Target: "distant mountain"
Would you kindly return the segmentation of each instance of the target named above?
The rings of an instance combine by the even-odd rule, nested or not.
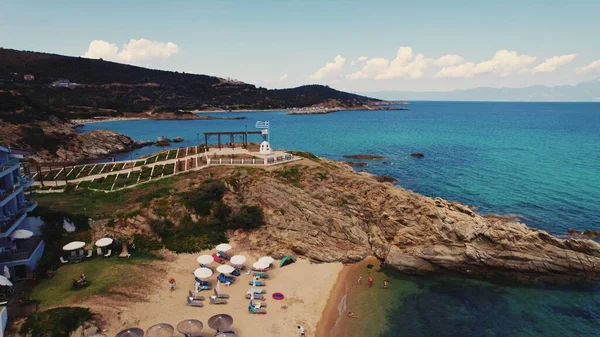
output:
[[[28,106],[41,107],[51,106],[53,111],[68,111],[70,117],[74,117],[73,112],[81,114],[105,114],[107,109],[118,114],[129,112],[166,111],[216,109],[273,109],[293,107],[305,107],[317,104],[333,102],[341,107],[353,107],[378,101],[367,97],[340,91],[321,85],[310,85],[286,89],[272,90],[237,81],[210,76],[150,69],[101,60],[0,48],[0,94],[4,93],[5,104],[0,104],[0,113],[22,110]],[[64,80],[53,85],[59,78]]]
[[[368,96],[385,100],[437,100],[460,101],[600,101],[600,78],[591,81],[580,83],[576,85],[567,85],[550,87],[540,85],[518,88],[502,88],[482,87],[464,90],[458,90],[443,92],[421,92],[399,91],[381,91],[366,93],[362,93]]]

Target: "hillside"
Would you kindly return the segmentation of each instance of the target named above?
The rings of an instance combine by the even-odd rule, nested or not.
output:
[[[7,49],[0,49],[0,90],[12,91],[14,95],[21,95],[39,105],[52,107],[56,113],[65,112],[71,117],[88,117],[92,115],[120,114],[126,112],[163,111],[218,109],[270,109],[311,106],[329,100],[337,100],[341,106],[350,107],[376,101],[366,97],[339,91],[326,86],[311,85],[279,90],[271,90],[240,82],[210,76],[149,69],[145,68],[100,60]],[[52,83],[61,78],[68,79],[71,84],[67,87],[53,87]],[[5,112],[18,106],[0,106],[0,111]],[[23,77],[29,73],[36,78],[26,82]]]
[[[229,235],[239,246],[277,257],[293,254],[324,262],[353,262],[374,255],[391,267],[407,273],[425,274],[451,271],[476,276],[504,275],[512,280],[523,279],[569,280],[596,279],[600,276],[600,244],[590,240],[559,239],[544,231],[538,231],[497,216],[481,216],[460,203],[426,197],[387,183],[383,183],[370,174],[355,172],[346,164],[313,157],[292,164],[264,169],[247,167],[210,167],[200,171],[147,184],[134,189],[108,194],[79,190],[64,194],[37,196],[41,207],[69,213],[85,212],[81,217],[95,219],[96,229],[107,232],[110,237],[132,238],[136,234],[159,239],[162,244],[175,251],[188,251],[197,244],[200,250],[211,235],[229,229]]]
[[[143,113],[142,117],[178,119],[198,117],[185,111],[219,109],[231,110],[242,109],[275,109],[312,106],[326,102],[344,108],[354,108],[377,102],[377,100],[336,90],[327,86],[311,85],[279,90],[270,90],[245,83],[209,76],[150,69],[100,60],[0,48],[0,145],[29,148],[47,161],[66,161],[80,158],[95,159],[105,154],[120,152],[138,145],[118,134],[112,133],[97,133],[90,137],[82,137],[68,120],[104,116],[119,116],[136,117]],[[102,150],[91,153],[81,153],[88,138],[105,145]],[[60,79],[65,79],[58,86],[54,83]]]
[[[600,101],[600,77],[594,80],[573,85],[551,86],[538,85],[518,88],[503,88],[481,87],[471,89],[437,92],[384,91],[372,92],[363,94],[385,100],[396,100],[400,99],[413,100],[465,101],[576,101],[588,101],[595,102]]]

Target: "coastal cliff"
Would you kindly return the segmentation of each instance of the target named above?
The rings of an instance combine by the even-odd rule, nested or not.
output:
[[[206,179],[225,181],[229,190],[222,200],[232,209],[238,209],[243,205],[258,205],[264,213],[264,224],[252,230],[237,230],[229,235],[240,246],[274,256],[292,254],[323,262],[356,262],[373,255],[389,266],[406,273],[421,274],[453,271],[475,276],[507,276],[513,279],[534,279],[567,281],[598,278],[600,274],[600,244],[589,240],[559,239],[544,231],[530,229],[526,225],[496,216],[482,216],[461,203],[426,197],[390,184],[379,182],[374,175],[354,172],[347,164],[322,159],[303,160],[296,165],[264,169],[212,167],[179,180],[172,193],[157,199],[131,219],[118,219],[116,230],[122,229],[129,233],[148,228],[151,221],[161,218],[177,223],[195,213],[188,209],[180,196],[192,191],[189,186]]]

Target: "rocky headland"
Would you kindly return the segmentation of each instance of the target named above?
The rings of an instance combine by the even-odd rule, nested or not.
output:
[[[261,206],[266,224],[250,231],[237,230],[229,235],[239,244],[276,257],[286,254],[300,255],[319,262],[355,262],[374,255],[388,266],[407,273],[417,274],[456,272],[476,276],[507,276],[513,279],[567,281],[594,279],[600,277],[600,244],[590,240],[574,239],[560,239],[544,231],[532,229],[521,223],[497,216],[484,216],[476,213],[469,207],[456,202],[426,197],[386,182],[381,182],[371,174],[356,172],[347,164],[321,159],[305,160],[296,165],[264,169],[214,167],[188,176],[177,184],[177,192],[154,200],[133,219],[119,219],[114,230],[125,229],[130,232],[136,228],[148,232],[148,224],[152,219],[165,218],[175,223],[192,213],[177,195],[190,190],[191,181],[201,182],[206,176],[226,182],[229,189],[223,200],[234,210],[242,204]]]

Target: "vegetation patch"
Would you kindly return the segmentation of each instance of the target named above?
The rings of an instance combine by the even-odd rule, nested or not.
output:
[[[312,153],[311,152],[303,151],[286,151],[289,153],[295,156],[298,156],[315,161],[320,161],[320,158]]]
[[[20,329],[21,334],[39,337],[68,337],[80,326],[87,321],[91,320],[93,316],[92,312],[88,308],[76,307],[61,307],[35,313],[29,316]]]
[[[275,171],[278,177],[294,185],[294,186],[298,186],[300,184],[302,177],[302,173],[299,165],[295,165],[290,167],[288,166],[284,167],[276,171]]]

